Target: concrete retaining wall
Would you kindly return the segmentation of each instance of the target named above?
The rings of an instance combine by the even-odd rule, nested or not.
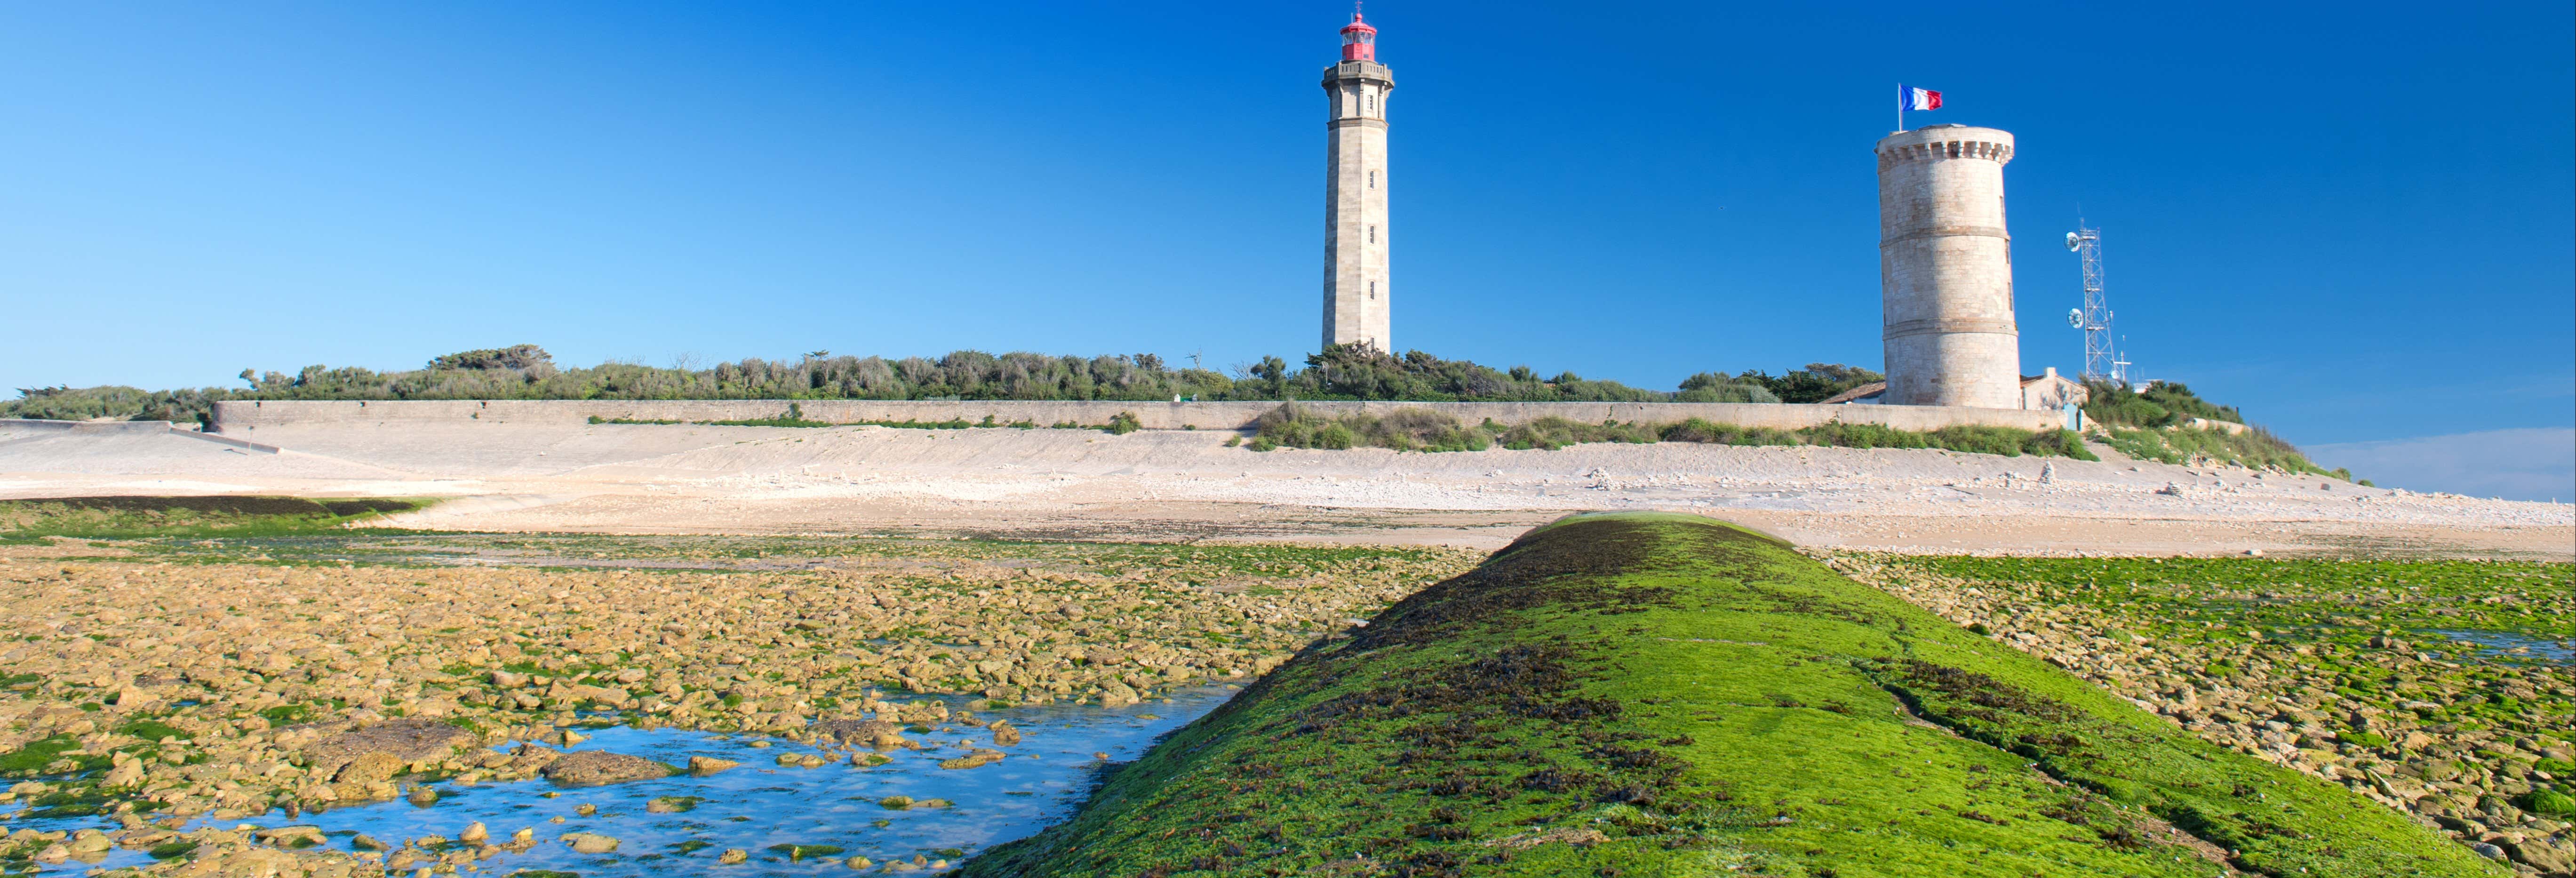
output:
[[[76,421],[33,419],[0,419],[0,426],[36,428],[76,433],[105,434],[172,434],[192,439],[211,442],[249,451],[272,454],[278,453],[281,449],[270,445],[179,427],[167,421]]]
[[[36,419],[0,419],[0,426],[30,428],[88,433],[158,433],[173,431],[173,425],[166,421],[79,421]]]
[[[226,401],[216,403],[212,427],[227,436],[249,437],[262,427],[330,425],[394,426],[408,424],[573,425],[600,419],[699,421],[764,419],[783,415],[791,402],[779,400],[624,401],[558,400],[451,401]],[[1876,424],[1919,431],[1966,424],[2041,430],[2063,426],[2060,412],[1955,407],[1681,403],[1507,403],[1333,402],[1299,402],[1300,406],[1323,414],[1382,413],[1405,408],[1430,408],[1471,424],[1487,420],[1513,425],[1548,416],[1589,423],[1606,421],[1665,423],[1693,418],[1745,426],[1793,429],[1833,422]],[[1278,402],[1094,402],[794,400],[805,419],[841,423],[872,421],[975,422],[1103,425],[1120,412],[1133,413],[1145,429],[1244,430]]]

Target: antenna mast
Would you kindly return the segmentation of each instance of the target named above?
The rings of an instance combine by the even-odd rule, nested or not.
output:
[[[2085,356],[2081,377],[2088,382],[2101,381],[2125,383],[2127,363],[2119,359],[2115,351],[2111,331],[2113,312],[2107,305],[2101,251],[2101,235],[2098,229],[2085,228],[2079,220],[2079,229],[2066,235],[2068,249],[2077,253],[2081,259],[2083,307],[2069,313],[2069,323],[2084,332]]]

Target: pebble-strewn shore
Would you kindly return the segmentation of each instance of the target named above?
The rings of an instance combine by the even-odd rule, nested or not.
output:
[[[906,746],[900,727],[921,723],[985,724],[969,712],[903,697],[905,692],[980,694],[984,704],[1080,701],[1123,705],[1184,684],[1252,679],[1312,640],[1338,632],[1397,598],[1474,565],[1479,553],[1434,549],[1051,547],[1033,564],[991,544],[857,546],[825,568],[754,572],[182,563],[62,557],[103,552],[63,543],[0,547],[0,637],[0,768],[16,785],[1,797],[18,817],[98,815],[101,828],[67,835],[19,829],[0,845],[0,861],[94,860],[117,845],[169,856],[152,873],[341,875],[465,867],[534,838],[495,838],[480,826],[425,843],[390,840],[383,851],[313,855],[289,823],[302,811],[432,792],[412,781],[482,782],[525,778],[547,770],[585,711],[614,711],[635,724],[763,733],[842,748],[853,766],[872,764],[864,749]],[[223,824],[179,833],[155,821],[202,814]],[[527,741],[507,754],[472,746]],[[233,830],[236,819],[272,828]]]
[[[2058,664],[2216,743],[2330,780],[2441,828],[2463,843],[2526,874],[2576,875],[2576,801],[2566,795],[2576,777],[2576,668],[2523,654],[2474,651],[2412,627],[2483,628],[2499,622],[2481,616],[2507,608],[2527,619],[2576,613],[2564,565],[2472,565],[2469,588],[2411,587],[2399,575],[2357,575],[2373,587],[2329,587],[2307,572],[2253,568],[2256,575],[2310,581],[2245,584],[2220,577],[2100,588],[2079,581],[2034,581],[1943,575],[1931,560],[1848,553],[1827,559],[1837,568],[2007,644]],[[2164,563],[2117,558],[2104,566]],[[2250,559],[2195,564],[2269,564]]]

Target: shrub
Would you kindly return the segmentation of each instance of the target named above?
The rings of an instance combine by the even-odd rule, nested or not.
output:
[[[2087,381],[2088,400],[2083,407],[2086,417],[2104,424],[2131,427],[2162,427],[2181,423],[2191,418],[2244,423],[2242,416],[2234,407],[2216,405],[2199,397],[2183,384],[2167,382],[2154,384],[2141,391],[2119,383]]]
[[[1518,450],[1538,449],[1551,450],[1574,444],[1597,442],[1650,443],[1660,441],[1660,432],[1650,425],[1607,421],[1599,425],[1586,424],[1552,416],[1546,416],[1504,430],[1495,440],[1507,448]]]
[[[1841,364],[1809,363],[1805,368],[1786,373],[1775,378],[1759,370],[1749,370],[1738,375],[1737,380],[1759,384],[1771,392],[1778,401],[1793,403],[1817,403],[1852,388],[1886,379],[1882,373]]]
[[[1141,429],[1141,423],[1139,418],[1131,412],[1122,410],[1111,417],[1106,427],[1106,431],[1114,435],[1124,435]]]
[[[1750,428],[1729,424],[1714,423],[1698,418],[1691,418],[1663,427],[1657,434],[1662,441],[1734,445],[1764,446],[1801,444],[1800,438],[1795,434],[1773,428]]]
[[[2285,471],[2345,478],[2350,474],[2325,471],[2310,461],[2295,447],[2259,426],[2239,434],[2219,428],[2176,427],[2161,429],[2107,429],[2107,444],[2134,458],[2173,464],[2188,464],[2202,459],[2256,468],[2273,468]]]
[[[1738,378],[1718,373],[1699,373],[1684,379],[1674,397],[1677,402],[1712,403],[1780,403],[1782,399],[1759,381]]]
[[[2060,456],[2083,461],[2099,461],[2099,457],[2084,446],[2081,435],[2072,430],[2060,429],[2034,432],[2022,444],[2023,452],[2037,456]]]
[[[2021,455],[2023,441],[2029,434],[2025,431],[2007,428],[1972,425],[1955,425],[1938,429],[1928,434],[1935,447],[1957,451],[2015,457]]]
[[[1833,422],[1799,430],[1799,434],[1812,444],[1840,447],[1859,448],[1922,448],[1933,447],[1932,437],[1928,434],[1901,430],[1873,424]]]
[[[520,344],[508,348],[475,350],[441,356],[428,361],[426,367],[431,370],[527,370],[541,367],[552,368],[552,356],[540,347],[532,344]]]
[[[1403,408],[1381,415],[1358,413],[1329,419],[1290,402],[1263,414],[1255,420],[1256,443],[1267,442],[1273,447],[1323,448],[1379,447],[1400,451],[1457,451],[1482,450],[1491,446],[1488,431],[1462,427],[1453,417],[1429,409]]]

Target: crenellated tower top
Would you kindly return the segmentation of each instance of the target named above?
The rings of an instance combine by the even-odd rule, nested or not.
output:
[[[1879,141],[1875,148],[1880,169],[1904,162],[1970,158],[1991,160],[1999,164],[2009,163],[2013,155],[2014,138],[2011,133],[1996,129],[1953,124],[1941,124],[1891,134]]]

